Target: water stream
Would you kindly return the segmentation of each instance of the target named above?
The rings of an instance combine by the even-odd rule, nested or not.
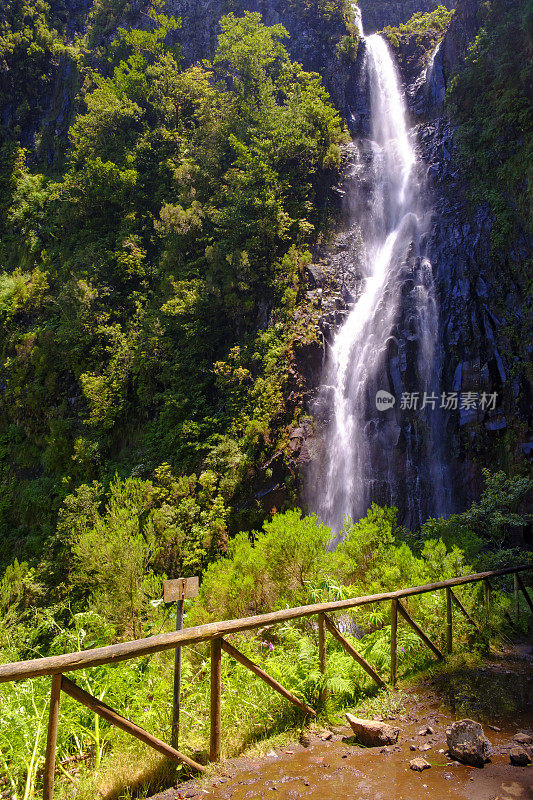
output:
[[[357,207],[364,246],[362,291],[331,345],[324,380],[331,408],[322,461],[319,468],[320,480],[315,482],[313,505],[323,521],[338,532],[346,515],[358,520],[373,500],[404,507],[403,520],[413,526],[421,523],[429,511],[438,514],[446,512],[442,450],[435,432],[438,428],[438,410],[427,406],[419,419],[407,418],[400,409],[400,395],[409,388],[419,392],[420,402],[439,391],[436,375],[438,318],[431,265],[425,254],[424,246],[431,213],[409,129],[407,110],[396,67],[386,41],[377,34],[365,38],[371,121],[369,140],[371,198],[363,219]],[[404,374],[410,373],[412,388],[392,377],[390,364],[403,360]],[[376,394],[382,390],[395,397],[394,404],[377,406]]]

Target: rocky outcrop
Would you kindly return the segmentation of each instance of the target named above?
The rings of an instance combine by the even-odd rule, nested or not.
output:
[[[430,56],[424,69],[419,59],[420,72],[415,78],[412,71],[402,70],[408,93],[409,102],[412,111],[421,116],[437,116],[443,112],[446,90],[454,73],[460,70],[469,46],[475,38],[481,23],[481,0],[459,0],[455,13],[445,34]],[[403,47],[414,46],[404,42]],[[415,60],[411,56],[411,64]]]
[[[481,23],[480,12],[482,0],[461,0],[457,4],[456,12],[445,35],[441,50],[441,56],[444,74],[444,79],[446,86],[454,71],[459,68],[463,61],[470,43],[474,40]]]
[[[437,43],[440,37],[438,31],[429,29],[421,33],[416,32],[402,36],[399,40],[399,45],[395,50],[403,82],[406,87],[416,86],[417,81],[420,77],[425,83],[426,77],[426,68],[432,57],[431,54]]]
[[[427,12],[435,10],[440,5],[444,5],[449,10],[455,7],[455,0],[359,0],[364,25],[366,33],[372,33],[383,28],[388,25],[396,26],[409,20],[412,15],[417,12]]]
[[[465,719],[456,722],[446,731],[448,750],[451,757],[464,764],[476,767],[483,767],[487,761],[489,761],[493,751],[490,742],[484,735],[483,730],[480,724],[469,719]]]

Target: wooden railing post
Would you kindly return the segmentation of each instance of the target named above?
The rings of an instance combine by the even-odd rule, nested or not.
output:
[[[519,599],[519,591],[518,574],[515,572],[513,576],[514,599],[515,613],[515,617],[517,624],[519,621],[520,614]]]
[[[48,729],[45,762],[43,780],[43,800],[52,800],[54,788],[55,768],[55,761],[57,738],[59,709],[61,689],[62,674],[52,676]]]
[[[446,587],[446,616],[447,622],[446,631],[446,635],[447,653],[450,654],[452,653],[453,645],[453,624],[452,601],[452,591],[450,587]]]
[[[318,637],[319,659],[319,668],[322,675],[325,675],[327,662],[326,637],[326,633],[325,614],[321,611],[318,615]],[[325,687],[320,688],[319,700],[323,705],[327,696],[327,691]]]
[[[398,610],[398,599],[392,599],[391,614],[391,683],[394,688],[396,686],[397,676],[397,632]]]
[[[220,761],[221,749],[221,667],[222,645],[221,638],[218,637],[211,640],[211,686],[210,709],[210,761],[215,762]]]

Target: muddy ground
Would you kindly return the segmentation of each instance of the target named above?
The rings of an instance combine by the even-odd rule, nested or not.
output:
[[[363,748],[355,745],[349,727],[337,726],[308,732],[301,741],[267,753],[263,758],[239,758],[225,762],[217,775],[198,781],[191,781],[157,795],[151,800],[177,800],[181,798],[215,800],[249,800],[257,798],[328,800],[340,798],[354,800],[487,800],[533,800],[533,767],[518,767],[510,765],[509,752],[514,744],[512,737],[522,730],[533,734],[533,656],[531,647],[524,646],[502,653],[474,669],[459,668],[454,672],[447,671],[406,692],[403,711],[395,717],[388,717],[400,730],[398,745],[381,748]],[[492,760],[482,769],[468,767],[452,761],[446,754],[446,728],[451,722],[466,717],[480,721],[494,749]],[[432,766],[420,773],[411,770],[408,763],[417,756],[425,758]],[[420,733],[428,725],[434,733]]]

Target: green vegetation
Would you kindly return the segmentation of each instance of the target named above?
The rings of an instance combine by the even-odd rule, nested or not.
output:
[[[359,39],[356,35],[350,34],[341,38],[337,45],[337,56],[342,63],[349,64],[356,61],[359,44]]]
[[[517,510],[533,483],[525,479],[486,474],[487,485],[479,503],[448,520],[429,520],[415,537],[397,524],[396,510],[373,505],[365,518],[356,523],[346,520],[341,544],[333,552],[327,548],[332,532],[315,518],[294,510],[275,515],[251,536],[242,533],[230,540],[226,554],[216,560],[225,536],[224,509],[213,472],[176,480],[164,465],[152,481],[135,478],[114,482],[105,494],[99,484],[83,485],[63,503],[53,546],[38,568],[14,561],[0,582],[0,651],[4,661],[95,647],[123,637],[146,635],[172,629],[173,608],[161,604],[162,579],[166,574],[204,572],[199,599],[186,602],[186,626],[260,613],[292,606],[375,593],[524,561],[525,555],[509,549],[504,532],[525,522]],[[387,692],[378,694],[368,675],[329,637],[327,674],[319,672],[317,632],[311,620],[304,619],[234,638],[234,644],[295,694],[316,707],[322,688],[328,692],[321,719],[336,720],[342,709],[369,702],[391,704]],[[90,757],[87,763],[70,761],[58,779],[58,798],[70,795],[73,769],[78,769],[76,780],[80,799],[115,792],[121,797],[127,786],[143,787],[140,796],[177,777],[170,766],[121,733],[97,722],[94,715],[66,698],[61,707],[59,759]],[[173,655],[166,653],[77,673],[76,680],[85,688],[165,740],[170,736]],[[41,679],[23,684],[5,684],[1,697],[0,758],[14,798],[31,797],[43,761],[49,681]],[[225,754],[234,754],[266,737],[293,736],[303,721],[296,711],[231,658],[223,658],[223,718]],[[210,665],[207,644],[184,648],[181,749],[198,757],[208,741]],[[483,610],[481,584],[460,587],[460,597],[482,628],[475,635],[461,616],[455,616],[454,637],[462,650],[481,654],[507,630],[504,615],[511,607],[512,580],[504,578],[494,582],[490,615]],[[390,603],[363,607],[342,615],[357,648],[386,679],[390,662]],[[437,644],[444,645],[445,596],[440,592],[410,598],[409,610]],[[410,628],[400,625],[398,635],[400,672],[405,679],[431,663],[431,656]]]
[[[398,26],[388,26],[383,29],[383,33],[394,48],[399,50],[401,41],[414,39],[416,46],[423,46],[425,51],[429,53],[443,36],[455,12],[447,10],[446,6],[440,6],[432,12],[416,12],[406,23],[402,23]]]

